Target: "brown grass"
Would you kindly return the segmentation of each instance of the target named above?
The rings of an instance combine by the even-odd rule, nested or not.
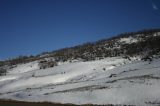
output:
[[[0,106],[130,106],[128,105],[111,105],[113,104],[100,105],[86,104],[82,105],[68,104],[53,103],[49,102],[30,102],[22,101],[8,100],[0,100]]]

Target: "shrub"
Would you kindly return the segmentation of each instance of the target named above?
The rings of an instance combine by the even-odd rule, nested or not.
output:
[[[0,68],[0,76],[6,75],[7,71],[6,69],[2,68]]]
[[[47,60],[49,61],[45,60],[41,60],[40,62],[39,60],[39,65],[40,69],[43,69],[52,67],[57,66],[57,62],[52,60]]]

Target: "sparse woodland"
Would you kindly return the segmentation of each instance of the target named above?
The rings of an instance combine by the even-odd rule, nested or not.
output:
[[[146,30],[135,32],[128,33],[124,33],[108,39],[103,39],[96,42],[90,42],[80,45],[74,47],[66,48],[61,49],[50,52],[44,52],[38,55],[34,56],[19,56],[15,58],[9,59],[4,61],[0,61],[0,75],[4,75],[6,73],[6,69],[5,66],[9,66],[11,68],[16,65],[18,64],[25,63],[33,61],[39,61],[40,67],[42,69],[55,66],[58,64],[55,62],[62,62],[75,59],[80,59],[84,61],[89,61],[97,59],[102,59],[106,57],[110,57],[121,56],[125,58],[127,58],[138,55],[142,57],[143,60],[147,61],[148,59],[150,62],[155,55],[160,55],[160,29],[152,29],[150,30]],[[134,38],[138,40],[137,42],[129,43],[123,43],[118,41],[122,38],[127,38],[130,37]],[[54,61],[46,61],[45,58],[54,58]]]

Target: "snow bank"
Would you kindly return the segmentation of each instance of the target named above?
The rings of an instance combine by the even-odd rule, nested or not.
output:
[[[92,104],[126,104],[143,106],[147,106],[153,105],[150,103],[158,103],[160,98],[160,90],[159,92],[160,84],[160,63],[159,65],[160,59],[154,59],[151,63],[140,60],[136,58],[131,59],[131,61],[124,59],[120,57],[111,57],[113,58],[108,58],[100,60],[91,61],[85,62],[78,61],[71,63],[68,62],[52,68],[44,69],[39,70],[38,67],[37,62],[33,62],[25,64],[18,65],[17,67],[12,70],[10,70],[8,75],[0,78],[0,94],[1,92],[0,98],[30,101],[45,101],[66,103],[85,104],[91,103]]]

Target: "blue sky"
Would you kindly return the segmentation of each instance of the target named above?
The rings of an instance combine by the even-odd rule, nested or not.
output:
[[[68,47],[87,42],[95,41],[103,38],[107,38],[123,32],[137,31],[137,30],[153,28],[160,28],[160,0],[0,0],[0,59],[6,59],[10,57],[14,57],[20,55],[28,55],[32,54],[34,55],[40,53],[44,51],[50,51],[55,50],[61,48]]]

